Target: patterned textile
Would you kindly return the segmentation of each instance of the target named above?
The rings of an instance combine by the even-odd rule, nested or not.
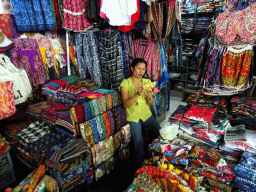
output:
[[[116,91],[112,93],[111,94],[112,102],[112,106],[115,107],[121,104],[120,96],[118,92]]]
[[[94,114],[95,116],[93,117],[97,117],[99,114],[99,110],[97,101],[95,99],[93,100],[92,101],[93,108],[94,110]]]
[[[125,147],[130,143],[131,139],[130,127],[129,124],[126,124],[126,125],[122,127],[120,131],[121,133],[121,148],[124,148]]]
[[[62,28],[62,24],[61,17],[59,9],[58,0],[53,0],[53,2],[54,10],[57,22],[57,26],[59,30],[60,29]]]
[[[99,112],[99,116],[100,115],[104,112],[106,111],[103,111],[102,105],[100,99],[98,98],[96,99],[94,100],[96,100]]]
[[[103,94],[106,95],[114,92],[116,90],[106,89],[96,89],[98,90],[94,90],[94,92],[98,92]]]
[[[98,117],[101,125],[102,139],[103,141],[106,137],[106,130],[104,122],[102,115],[99,115]]]
[[[185,114],[184,117],[190,119],[201,121],[205,121],[209,123],[211,122],[213,116],[217,109],[215,108],[205,108],[194,105],[192,105]]]
[[[85,118],[84,116],[85,121],[89,121],[87,120],[91,119],[91,113],[90,106],[89,102],[85,102],[87,103],[83,103],[84,111]]]
[[[113,135],[115,132],[115,124],[112,112],[111,111],[107,111],[107,113],[110,124],[111,135]]]
[[[90,122],[88,121],[85,122],[80,124],[80,129],[83,140],[84,139],[88,142],[88,146],[91,147],[95,144],[92,130],[90,126]]]
[[[97,126],[97,122],[96,118],[91,119],[89,121],[90,125],[93,135],[93,136],[95,143],[98,143],[100,141],[100,137],[99,132]]]
[[[90,101],[88,102],[90,107],[91,113],[91,118],[95,117],[95,112],[94,108],[93,103],[94,102]]]
[[[106,168],[106,174],[109,174],[111,171],[111,169],[112,171],[115,165],[115,159],[116,158],[112,157],[110,159],[105,162]]]
[[[96,35],[92,32],[87,32],[83,34],[78,33],[75,37],[75,40],[77,48],[77,56],[79,71],[80,77],[83,79],[90,79],[94,81],[100,86],[102,85],[102,80],[100,68],[98,52],[97,43],[97,39]]]
[[[104,88],[111,89],[117,89],[119,85],[122,81],[124,77],[123,76],[122,52],[121,50],[120,39],[119,31],[115,29],[116,30],[111,30],[110,32],[106,33],[102,30],[100,31],[99,36],[99,55],[101,63],[100,63],[102,75],[103,85]]]
[[[50,128],[45,122],[41,121],[35,121],[35,122],[29,125],[29,126],[18,133],[17,136],[25,142],[27,143],[31,143],[36,141],[45,135],[49,134],[50,132]]]
[[[247,84],[250,71],[250,68],[252,64],[252,54],[253,54],[251,45],[249,45],[244,48],[237,50],[231,47],[228,47],[228,51],[224,54],[222,62],[222,85],[224,86],[231,87],[235,87],[246,88],[249,86],[245,84]]]
[[[3,119],[4,119],[15,114],[16,110],[15,104],[14,103],[14,99],[13,94],[14,96],[13,87],[13,83],[10,81],[6,81],[8,82],[0,82],[0,103],[1,107],[0,114],[0,120]]]
[[[112,96],[113,95],[109,94],[107,96],[108,100],[107,98],[108,102],[108,110],[112,109],[113,105],[112,98]]]
[[[104,140],[106,148],[105,146],[105,159],[107,160],[114,156],[114,151],[115,153],[114,149],[113,144],[113,137],[110,137]]]
[[[103,110],[103,112],[106,112],[107,110],[105,97],[103,96],[99,98],[101,106]]]
[[[84,1],[80,0],[71,1],[73,0],[64,0],[63,3],[64,12],[63,15],[63,28],[71,30],[78,32],[79,31],[84,31],[92,26],[91,25],[89,22],[88,22],[86,17],[87,13],[88,0]]]
[[[108,115],[105,111],[102,115],[102,116],[104,122],[106,133],[106,138],[110,137],[111,135],[111,129],[110,122],[108,116]]]
[[[99,116],[95,117],[96,119],[97,127],[100,139],[101,142],[103,139],[103,134],[104,136],[103,131],[103,126],[102,128],[101,123],[99,117]]]
[[[11,55],[13,64],[18,68],[22,68],[25,69],[29,79],[32,86],[36,86],[40,84],[44,84],[46,79],[46,73],[39,49],[39,47],[37,41],[33,39],[23,39],[19,38],[17,39],[13,39],[15,46],[11,51]]]
[[[87,100],[93,100],[98,98],[104,96],[104,94],[96,92],[86,91],[88,92],[84,92],[78,95],[77,96],[77,100],[83,102]]]
[[[147,63],[147,73],[150,79],[155,78],[155,80],[159,80],[160,76],[160,66],[161,68],[160,61],[160,52],[159,48],[156,43],[152,40],[136,39],[138,40],[133,41],[132,44],[131,49],[131,53],[133,57],[133,59],[138,58],[144,58]]]
[[[127,123],[127,119],[125,110],[124,110],[123,106],[120,105],[114,108],[113,109],[113,114],[115,123],[116,131],[119,131],[121,127],[125,125]]]
[[[107,160],[106,157],[106,151],[105,153],[106,148],[105,141],[100,141],[102,142],[99,142],[92,146],[91,150],[93,159],[93,164],[95,169],[101,165],[101,164]]]
[[[5,34],[8,39],[12,40],[13,38],[13,33],[11,29],[10,16],[9,14],[0,14],[0,25],[1,23],[0,27],[1,31]]]
[[[130,70],[129,55],[130,46],[129,45],[129,38],[128,34],[124,33],[120,33],[120,40],[122,51],[123,68],[123,74],[124,78],[129,78],[130,74]]]
[[[120,131],[116,133],[112,136],[110,137],[113,137],[113,147],[114,151],[116,151],[120,149],[121,147],[121,132]]]

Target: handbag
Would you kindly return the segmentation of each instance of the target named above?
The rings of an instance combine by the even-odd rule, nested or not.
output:
[[[15,105],[25,102],[30,95],[32,91],[32,88],[27,75],[26,71],[23,69],[19,69],[14,66],[9,58],[3,54],[0,54],[0,82],[12,81],[13,83],[14,99]]]
[[[0,82],[0,120],[7,118],[11,116],[16,113],[16,108],[14,103],[13,88],[13,82],[9,81],[5,82]]]

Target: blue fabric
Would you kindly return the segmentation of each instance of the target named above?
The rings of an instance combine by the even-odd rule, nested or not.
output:
[[[134,122],[128,122],[130,126],[130,130],[133,142],[133,145],[136,157],[137,164],[140,168],[142,166],[144,159],[144,149],[143,144],[142,129],[142,125],[143,125],[148,128],[154,133],[156,139],[160,134],[159,131],[161,128],[159,124],[156,120],[154,116],[152,115],[149,119],[144,122],[141,120],[140,119],[138,123]]]
[[[43,14],[41,6],[40,0],[32,0],[32,2],[35,13],[36,20],[37,24],[38,30],[46,30],[46,28]]]
[[[141,31],[146,29],[146,23],[144,21],[145,10],[147,10],[147,6],[145,1],[141,0],[140,1],[140,19],[139,21],[135,23],[135,28],[139,30],[141,30]]]
[[[84,103],[83,104],[84,107],[85,121],[87,121],[92,118],[91,113],[90,103],[88,102]]]
[[[97,126],[97,122],[96,118],[91,119],[89,120],[90,126],[92,130],[93,135],[95,143],[98,143],[100,141],[100,137]]]
[[[128,47],[129,45],[127,41],[126,33],[120,32],[120,41],[122,52],[122,56],[123,68],[123,72],[124,78],[128,78],[130,76],[129,73],[129,52],[128,54],[129,47]]]
[[[47,30],[55,29],[54,17],[53,12],[51,6],[51,4],[49,0],[41,0],[41,4],[42,8],[45,21],[45,25]]]
[[[106,95],[114,92],[116,90],[106,89],[98,89],[93,91],[96,92],[101,93]]]
[[[69,144],[72,140],[73,139],[67,138],[61,141],[57,144],[46,150],[45,155],[46,158],[49,159],[50,159],[55,152],[60,150],[62,149]]]
[[[30,22],[31,30],[32,31],[36,31],[37,29],[37,25],[35,15],[34,8],[33,10],[32,4],[30,0],[24,0],[25,7],[27,12],[28,12]]]
[[[170,78],[168,71],[167,72],[166,60],[164,50],[161,42],[159,42],[160,51],[161,57],[162,68],[162,72],[161,79],[158,81],[156,86],[160,88],[158,89],[162,89],[169,81],[169,76]]]

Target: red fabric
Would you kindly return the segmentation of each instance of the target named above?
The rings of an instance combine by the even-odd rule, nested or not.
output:
[[[132,15],[131,16],[131,25],[127,25],[119,26],[118,29],[119,30],[123,32],[127,32],[135,28],[135,23],[140,20],[140,0],[137,0],[137,12]]]
[[[85,117],[83,104],[79,104],[81,105],[78,105],[74,107],[75,109],[75,111],[78,124],[79,123],[85,122]]]
[[[60,80],[54,79],[56,80],[52,80],[51,82],[55,82],[63,86],[64,85],[68,84],[67,83],[66,81]]]
[[[198,119],[198,120],[200,119],[209,123],[211,122],[213,116],[217,109],[218,108],[206,108],[200,107],[196,105],[192,105],[189,110],[185,113],[184,117],[189,119],[194,118]]]

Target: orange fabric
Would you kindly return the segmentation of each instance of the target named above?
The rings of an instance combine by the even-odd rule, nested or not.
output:
[[[108,118],[108,116],[106,112],[105,111],[102,115],[105,126],[106,134],[106,138],[110,137],[111,135],[111,127],[110,122]]]

